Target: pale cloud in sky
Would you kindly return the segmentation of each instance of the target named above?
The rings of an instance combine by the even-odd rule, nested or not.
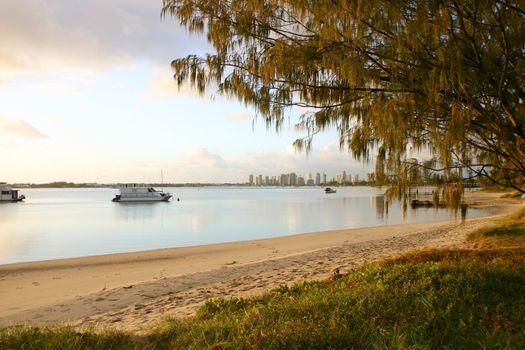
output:
[[[232,182],[246,182],[250,174],[268,176],[277,176],[283,173],[289,173],[293,172],[305,176],[309,173],[326,173],[329,179],[344,171],[352,175],[359,174],[360,178],[365,178],[370,169],[370,165],[365,165],[352,159],[348,153],[340,152],[337,145],[333,144],[324,147],[314,149],[308,156],[303,152],[297,152],[292,146],[282,150],[254,152],[234,157],[224,157],[207,149],[203,145],[199,146],[177,159],[174,165],[165,167],[165,173],[176,182],[209,182],[213,183]]]
[[[250,120],[254,118],[248,113],[244,112],[236,112],[232,114],[229,117],[230,120],[239,121]]]
[[[21,73],[78,70],[100,70],[128,64],[135,64],[145,62],[169,66],[170,60],[188,52],[201,53],[208,47],[204,39],[188,35],[179,27],[174,19],[168,18],[161,20],[160,15],[162,1],[124,0],[94,0],[90,1],[76,0],[61,1],[45,0],[5,0],[0,3],[0,77]]]
[[[189,182],[199,182],[203,183],[236,181],[231,177],[239,177],[232,174],[239,170],[233,168],[231,163],[218,154],[211,151],[201,145],[198,145],[176,159],[170,164],[164,164],[166,180],[180,183]]]
[[[6,135],[12,135],[29,137],[36,138],[43,138],[48,137],[43,134],[35,128],[28,123],[24,121],[10,118],[4,116],[0,116],[0,133]]]
[[[177,171],[179,175],[183,173],[190,177],[197,177],[201,179],[200,181],[205,178],[209,177],[210,172],[223,171],[228,168],[230,168],[230,164],[222,157],[216,153],[212,152],[201,145],[199,145],[177,159],[174,167],[180,170]]]
[[[143,96],[149,99],[154,98],[163,98],[172,96],[179,95],[196,98],[196,99],[209,100],[209,96],[205,94],[199,94],[197,89],[185,84],[178,88],[176,81],[172,78],[170,74],[166,73],[166,74],[157,76],[157,77],[151,79],[149,83],[150,84],[149,89]]]
[[[287,173],[294,172],[298,174],[305,175],[308,173],[326,173],[329,177],[333,177],[336,173],[340,173],[344,170],[350,173],[364,175],[369,171],[370,165],[364,164],[353,159],[349,153],[340,151],[338,145],[334,143],[318,148],[314,146],[308,155],[303,151],[297,151],[290,145],[285,150],[277,151],[263,151],[248,154],[241,159],[240,163],[245,170],[249,173],[273,176],[283,173]]]
[[[227,162],[219,155],[211,152],[203,146],[198,146],[193,150],[186,156],[184,157],[183,162],[186,166],[193,166],[198,167],[203,170],[210,169],[218,169],[227,168],[228,166]]]

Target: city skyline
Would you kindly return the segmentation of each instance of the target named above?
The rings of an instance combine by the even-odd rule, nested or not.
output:
[[[251,186],[315,186],[332,183],[345,184],[350,184],[368,179],[357,174],[352,175],[344,170],[342,172],[338,173],[333,177],[328,177],[326,173],[316,172],[317,173],[307,172],[304,177],[303,174],[293,172],[289,173],[283,173],[279,175],[266,175],[258,174],[259,175],[249,174],[247,184]]]

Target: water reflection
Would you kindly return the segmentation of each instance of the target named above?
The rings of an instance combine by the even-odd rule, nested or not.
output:
[[[162,214],[162,208],[158,207],[167,204],[163,202],[161,203],[152,202],[154,203],[114,203],[115,207],[115,211],[117,219],[123,221],[150,221],[159,215],[157,214]]]
[[[8,231],[0,230],[0,261],[9,261],[14,257],[26,255],[30,252],[30,241],[18,239],[8,234]]]
[[[389,202],[384,194],[371,196],[371,205],[375,210],[376,219],[378,223],[388,224],[388,220],[392,215],[395,222],[401,214],[402,221],[407,223],[414,222],[453,219],[454,220],[461,219],[463,223],[469,214],[468,206],[462,206],[456,210],[448,208],[438,208],[431,206],[418,206],[408,205],[412,199],[427,198],[430,192],[421,196],[417,191],[409,196],[406,202],[399,202],[395,200]],[[484,215],[484,211],[474,209],[473,216],[479,216]]]
[[[383,195],[377,195],[373,197],[374,199],[375,205],[376,217],[379,221],[383,222],[384,221],[385,211],[385,205],[384,200],[385,202],[385,196]]]

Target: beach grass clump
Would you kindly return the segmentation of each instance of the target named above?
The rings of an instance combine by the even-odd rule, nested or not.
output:
[[[6,350],[10,349],[39,350],[66,350],[89,349],[141,349],[140,345],[130,335],[117,331],[107,330],[100,332],[80,332],[70,327],[63,327],[41,328],[25,326],[6,327],[0,331],[0,349]]]
[[[468,239],[473,242],[484,245],[489,245],[493,247],[497,246],[501,248],[505,246],[520,246],[525,244],[525,208],[524,208],[502,218],[497,221],[493,227],[488,227],[475,231],[468,235]]]

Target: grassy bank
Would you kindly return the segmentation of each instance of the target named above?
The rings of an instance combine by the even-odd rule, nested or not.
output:
[[[523,348],[525,344],[525,221],[523,211],[498,222],[493,228],[474,233],[470,238],[473,248],[468,250],[433,250],[408,254],[399,258],[365,266],[344,276],[338,275],[329,281],[309,282],[288,287],[282,286],[261,296],[248,299],[214,299],[204,304],[193,318],[164,320],[146,336],[140,338],[117,332],[79,333],[67,328],[42,329],[22,327],[8,328],[0,331],[0,349],[72,349],[87,348],[122,349],[136,348],[167,349],[207,348],[212,349],[243,348],[358,348],[409,348],[422,349]]]

